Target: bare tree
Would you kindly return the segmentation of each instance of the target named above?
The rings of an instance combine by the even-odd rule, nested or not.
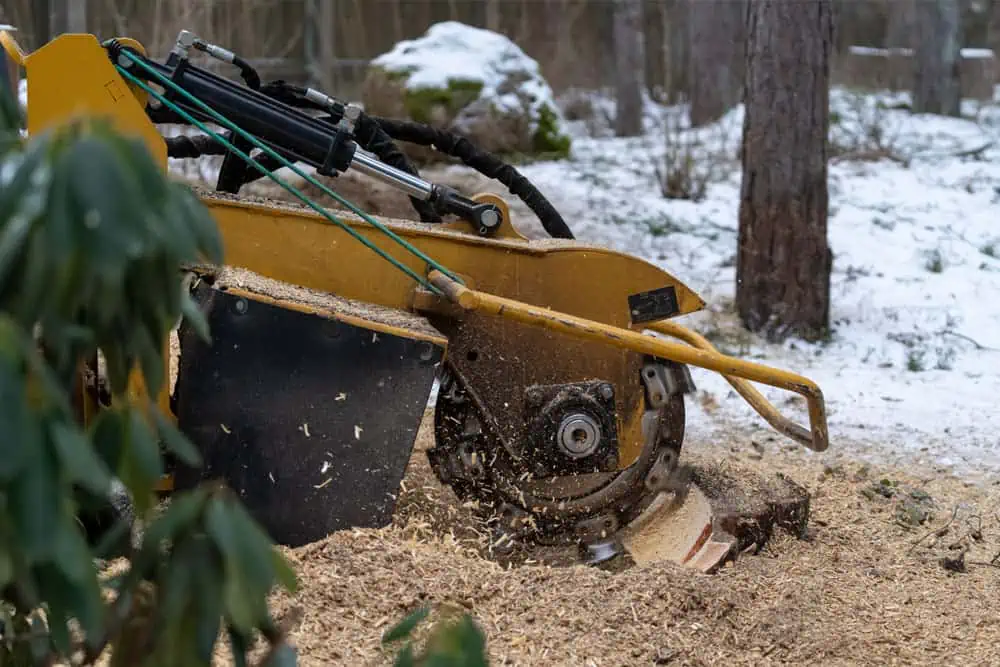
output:
[[[896,0],[887,4],[885,47],[891,49],[911,49],[914,45],[913,37],[915,14],[915,0]]]
[[[987,33],[987,43],[989,48],[993,49],[998,56],[1000,56],[1000,0],[993,0],[988,20]]]
[[[614,13],[614,28],[616,83],[616,113],[615,128],[617,136],[639,136],[643,130],[643,98],[642,93],[644,85],[644,31],[642,19],[642,0],[615,0]]]
[[[961,13],[958,0],[921,0],[914,5],[915,47],[913,101],[912,108],[915,113],[928,113],[960,117],[961,93],[959,66],[962,31]]]
[[[739,215],[739,243],[736,272],[736,305],[742,321],[750,330],[764,333],[772,342],[796,335],[811,341],[822,338],[828,330],[832,255],[827,242],[828,193],[827,184],[827,140],[829,120],[829,77],[833,32],[831,0],[800,2],[784,0],[750,0],[747,16],[747,73],[742,150],[743,179]]]
[[[740,101],[743,85],[744,65],[746,0],[688,0],[688,37],[690,45],[689,75],[690,99],[690,118],[692,126],[700,126],[716,121]]]

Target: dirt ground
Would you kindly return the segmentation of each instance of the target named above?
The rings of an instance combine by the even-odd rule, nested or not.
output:
[[[293,597],[277,596],[274,609],[289,626],[303,665],[389,665],[393,659],[379,648],[380,634],[419,605],[471,611],[486,633],[493,665],[586,666],[757,664],[1000,664],[1000,486],[977,487],[952,478],[923,479],[894,470],[878,470],[859,464],[827,468],[776,452],[758,459],[732,453],[728,455],[749,474],[786,474],[808,488],[812,495],[811,534],[803,541],[779,533],[760,553],[747,553],[715,575],[703,575],[668,564],[633,568],[615,573],[582,566],[556,568],[529,564],[507,569],[480,555],[485,537],[473,515],[436,481],[426,462],[429,433],[425,427],[407,473],[394,525],[386,529],[349,531],[288,553],[300,576],[300,591]],[[699,462],[699,442],[688,442],[686,460]]]

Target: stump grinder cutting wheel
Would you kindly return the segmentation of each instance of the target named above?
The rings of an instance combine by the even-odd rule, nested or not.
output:
[[[198,191],[223,234],[225,266],[181,266],[212,330],[213,345],[206,345],[182,323],[176,387],[155,399],[200,449],[206,465],[197,471],[176,466],[163,484],[167,492],[212,476],[226,480],[277,542],[293,546],[317,540],[339,529],[387,525],[435,380],[439,386],[433,414],[435,443],[427,455],[437,477],[461,498],[475,500],[495,515],[499,540],[579,545],[582,560],[596,564],[628,550],[637,562],[665,559],[709,571],[732,551],[733,538],[717,528],[710,501],[680,472],[686,396],[694,389],[688,366],[719,372],[777,431],[818,452],[828,447],[823,394],[813,382],[799,375],[726,356],[672,319],[702,309],[704,302],[678,279],[646,261],[576,241],[560,214],[518,170],[456,135],[417,123],[373,117],[329,94],[279,81],[264,83],[245,60],[184,30],[164,63],[155,61],[131,38],[100,42],[92,35],[63,35],[27,55],[7,31],[0,34],[5,53],[28,80],[28,134],[39,133],[83,113],[110,118],[118,129],[142,140],[158,161],[224,156],[215,191]],[[396,142],[428,145],[501,182],[529,206],[552,239],[530,242],[513,227],[505,201],[493,195],[468,196],[422,179]],[[350,168],[407,193],[416,211],[414,222],[375,218],[345,200],[316,176],[334,177]],[[751,380],[796,392],[809,403],[810,429],[786,420],[752,387]],[[298,205],[240,196],[243,186],[262,177],[276,182]],[[341,202],[350,214],[317,206],[278,170],[292,171],[316,190]],[[195,63],[212,57],[238,67],[243,83],[213,73]],[[89,421],[107,399],[95,394],[80,417]],[[164,137],[158,128],[165,125],[188,125],[188,135]]]

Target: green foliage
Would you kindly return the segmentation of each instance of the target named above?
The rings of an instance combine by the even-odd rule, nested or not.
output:
[[[156,509],[154,486],[165,469],[160,446],[190,465],[200,464],[194,446],[147,399],[163,388],[167,336],[182,315],[207,337],[207,325],[182,285],[181,267],[189,262],[221,262],[221,239],[210,215],[188,188],[168,180],[140,142],[122,137],[100,121],[81,121],[26,141],[19,134],[21,118],[9,95],[0,97],[0,353],[0,664],[92,664],[110,648],[112,665],[209,665],[218,637],[227,637],[238,665],[244,663],[259,634],[272,644],[265,665],[294,665],[295,657],[270,618],[266,597],[276,584],[293,590],[295,576],[232,492],[215,484],[174,496],[164,512]],[[94,545],[78,519],[82,507],[106,502],[116,478],[126,487],[144,531],[135,543],[127,539],[132,527],[122,518]],[[104,355],[113,403],[84,429],[70,396],[80,361]],[[127,566],[111,585],[101,583],[96,558],[105,556],[111,542],[128,542]],[[147,393],[135,391],[129,376],[141,369]]]
[[[421,123],[431,123],[435,115],[435,108],[442,107],[447,110],[449,116],[455,115],[478,98],[483,88],[483,82],[472,80],[449,79],[446,88],[430,88],[404,89],[404,105],[407,112],[412,119]]]
[[[403,642],[394,662],[394,667],[488,667],[488,659],[484,634],[469,615],[464,613],[456,618],[445,619],[433,628],[426,640],[423,649],[418,651],[412,635],[429,616],[430,608],[423,607],[410,614],[385,633],[382,639],[384,647]]]
[[[564,159],[568,157],[571,151],[572,141],[569,136],[560,132],[558,118],[553,110],[547,105],[542,105],[539,111],[539,116],[537,128],[533,137],[534,150],[548,159]]]

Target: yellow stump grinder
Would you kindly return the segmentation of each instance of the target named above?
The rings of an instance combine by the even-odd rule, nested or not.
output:
[[[330,94],[280,81],[263,82],[247,61],[184,30],[164,62],[156,62],[135,40],[68,33],[27,54],[8,32],[0,32],[4,52],[28,80],[28,134],[41,132],[80,114],[108,117],[121,132],[141,137],[166,171],[169,159],[224,156],[216,188],[199,193],[223,234],[225,266],[181,267],[212,330],[210,346],[180,323],[176,385],[157,400],[204,455],[203,469],[173,468],[166,485],[182,489],[206,477],[225,479],[277,542],[296,547],[348,527],[380,527],[388,524],[432,392],[434,445],[426,452],[433,471],[454,493],[489,510],[501,535],[514,541],[577,545],[584,562],[599,563],[627,551],[639,562],[665,558],[709,572],[732,551],[733,541],[713,523],[712,508],[696,485],[684,484],[680,460],[691,365],[720,373],[775,430],[817,452],[828,448],[824,400],[818,385],[802,376],[719,354],[707,340],[672,320],[703,308],[703,300],[671,274],[633,256],[576,241],[560,214],[516,169],[458,136],[419,123],[374,117]],[[428,145],[501,182],[534,212],[552,239],[529,241],[512,226],[506,202],[493,195],[469,196],[422,179],[396,142]],[[343,199],[314,175],[333,177],[352,169],[405,192],[416,210],[413,222],[375,218]],[[781,416],[749,382],[763,383],[801,394],[807,401],[810,425],[807,429]],[[297,205],[239,195],[244,186],[264,177],[280,185]],[[284,175],[290,172],[345,206],[349,214],[320,207]],[[239,68],[242,83],[195,64],[209,56]],[[188,134],[164,137],[158,126],[189,126]]]

